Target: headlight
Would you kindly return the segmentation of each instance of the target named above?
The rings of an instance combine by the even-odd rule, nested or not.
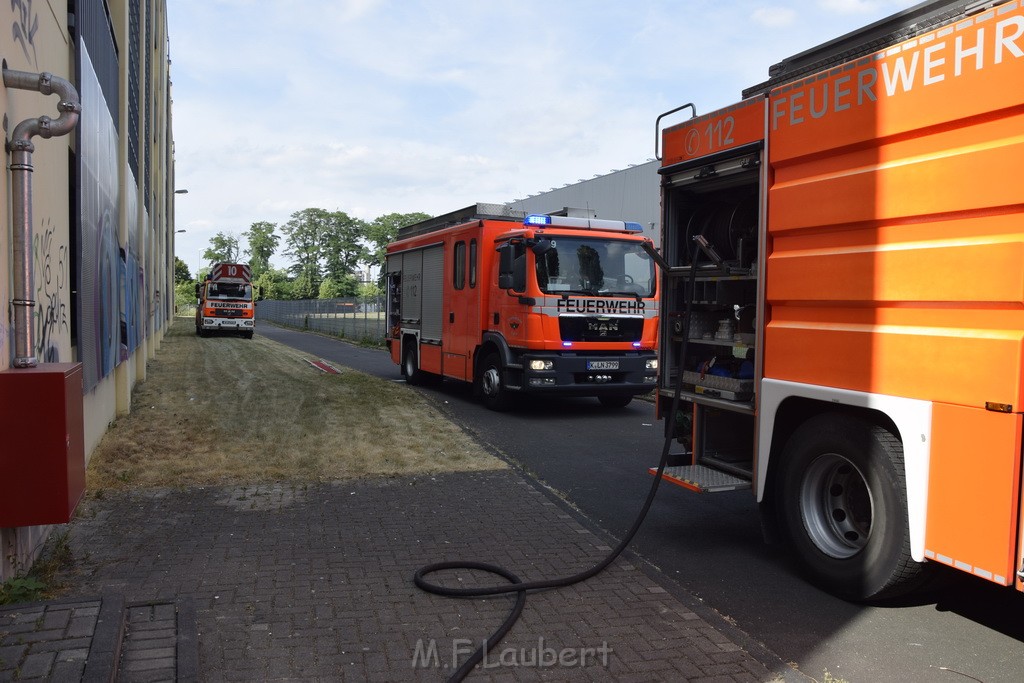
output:
[[[651,359],[646,361],[646,369],[650,370],[654,370],[658,369],[658,359]]]
[[[529,369],[536,371],[551,370],[553,367],[553,361],[549,360],[531,360],[529,364]]]

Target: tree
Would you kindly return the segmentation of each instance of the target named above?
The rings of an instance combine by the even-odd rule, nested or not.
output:
[[[286,271],[282,269],[277,269],[269,268],[254,278],[253,283],[254,288],[262,288],[262,294],[265,299],[278,300],[285,300],[294,298],[291,285]]]
[[[342,275],[340,281],[329,276],[324,279],[320,286],[318,298],[325,299],[347,297],[353,297],[358,295],[360,283],[357,277],[350,274]]]
[[[194,281],[186,263],[176,256],[175,255],[174,264],[174,281],[176,285],[179,284]]]
[[[275,232],[276,224],[265,221],[261,221],[252,224],[249,230],[241,234],[247,239],[248,245],[247,255],[253,276],[257,277],[270,269],[270,260],[278,246],[280,238]]]
[[[381,287],[375,283],[371,282],[362,282],[359,286],[358,296],[364,299],[374,299],[379,297],[384,293]]]
[[[315,282],[309,272],[301,272],[290,282],[291,290],[291,298],[296,299],[313,299],[318,298],[319,294],[320,284]]]
[[[205,250],[202,257],[210,263],[236,263],[240,252],[239,247],[238,237],[230,233],[218,232],[210,241],[210,247]]]
[[[326,277],[321,283],[318,295],[318,299],[330,299],[343,297],[340,284],[331,277]]]
[[[385,259],[386,245],[396,239],[399,228],[431,218],[429,214],[418,212],[404,214],[398,213],[386,214],[378,217],[364,227],[366,238],[369,243],[369,252],[367,258],[367,263],[372,266],[382,266]]]
[[[175,297],[175,310],[177,314],[187,316],[193,311],[196,305],[195,286],[194,281],[176,282],[174,289]]]
[[[324,249],[324,236],[328,231],[328,225],[331,215],[323,209],[309,208],[294,213],[282,229],[284,233],[286,246],[285,255],[292,258],[294,262],[289,268],[289,272],[295,276],[296,298],[316,298],[323,275],[321,260]]]
[[[367,252],[362,242],[366,234],[366,223],[358,219],[354,219],[341,210],[327,214],[322,239],[322,254],[325,278],[330,278],[341,285],[349,277],[356,279],[360,263],[366,260]]]

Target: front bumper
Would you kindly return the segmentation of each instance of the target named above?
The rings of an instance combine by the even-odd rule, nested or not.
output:
[[[254,320],[250,318],[231,318],[203,317],[202,328],[208,330],[232,330],[245,331],[254,329]]]
[[[657,375],[657,355],[653,352],[638,352],[621,355],[568,355],[527,353],[522,358],[522,380],[521,389],[525,392],[535,392],[566,395],[635,395],[648,392],[655,388]],[[534,365],[545,367],[540,369]]]

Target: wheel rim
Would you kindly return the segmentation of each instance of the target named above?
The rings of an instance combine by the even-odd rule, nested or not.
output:
[[[481,381],[483,391],[486,396],[493,396],[497,395],[500,389],[500,376],[497,368],[492,366],[487,368],[483,374]]]
[[[414,354],[413,352],[407,352],[405,359],[405,371],[406,377],[411,377],[416,371],[416,366]]]
[[[801,484],[800,499],[803,522],[810,539],[819,550],[833,558],[845,559],[853,556],[865,546],[870,536],[872,521],[873,499],[865,478],[852,462],[839,454],[829,453],[817,457],[807,469]]]

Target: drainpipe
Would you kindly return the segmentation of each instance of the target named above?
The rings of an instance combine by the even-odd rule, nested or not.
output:
[[[68,81],[45,72],[39,74],[3,69],[3,79],[5,87],[33,91],[48,95],[56,93],[60,98],[57,107],[61,114],[56,121],[45,115],[25,120],[17,125],[6,147],[11,156],[10,168],[12,185],[13,253],[13,296],[15,344],[15,355],[13,366],[17,368],[36,367],[33,315],[35,302],[32,298],[34,293],[31,249],[33,225],[32,204],[32,155],[34,148],[32,137],[48,138],[68,134],[77,124],[81,108],[77,91]]]

